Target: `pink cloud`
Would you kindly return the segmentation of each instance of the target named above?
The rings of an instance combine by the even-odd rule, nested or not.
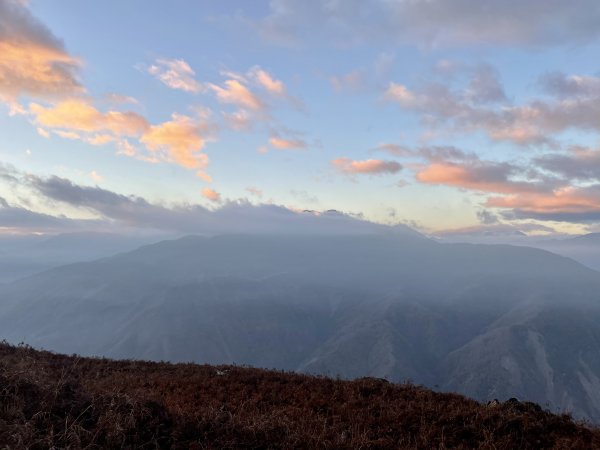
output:
[[[600,212],[600,193],[597,186],[587,187],[579,187],[567,186],[548,193],[532,193],[489,198],[486,203],[487,206],[492,207],[516,209],[536,213],[579,213]]]
[[[304,140],[295,138],[290,139],[286,138],[283,138],[279,136],[272,136],[269,140],[269,145],[274,148],[278,150],[297,150],[306,148],[307,144]]]
[[[416,173],[416,178],[419,182],[429,184],[438,184],[486,192],[503,193],[528,192],[538,190],[538,186],[535,183],[511,181],[510,177],[516,169],[507,164],[476,161],[465,163],[441,162],[429,164]]]
[[[378,175],[398,173],[402,168],[402,165],[395,161],[390,161],[371,159],[360,161],[347,158],[338,158],[330,162],[335,169],[346,174],[365,174]]]

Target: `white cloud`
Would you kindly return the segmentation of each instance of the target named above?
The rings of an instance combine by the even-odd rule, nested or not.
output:
[[[148,72],[170,88],[192,93],[198,93],[203,90],[202,86],[199,82],[195,80],[195,72],[185,60],[181,59],[157,59],[154,64],[148,68]]]

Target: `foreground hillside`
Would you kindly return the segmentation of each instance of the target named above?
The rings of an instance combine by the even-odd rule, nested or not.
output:
[[[64,356],[0,343],[0,446],[4,448],[202,448],[476,448],[502,449],[525,448],[583,449],[600,448],[600,431],[575,423],[567,416],[558,416],[542,410],[535,404],[516,401],[487,406],[455,394],[441,394],[408,384],[395,385],[374,378],[346,381],[240,367],[119,361]]]

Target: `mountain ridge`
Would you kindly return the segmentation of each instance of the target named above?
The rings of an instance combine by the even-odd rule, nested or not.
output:
[[[0,337],[58,351],[112,357],[214,363],[236,363],[352,378],[363,376],[385,377],[398,382],[409,378],[418,383],[464,393],[481,400],[516,396],[548,405],[555,411],[571,411],[578,417],[600,420],[600,400],[591,395],[600,373],[600,306],[596,296],[600,289],[598,273],[571,260],[545,251],[522,247],[463,244],[441,244],[421,237],[376,235],[332,237],[227,235],[215,237],[192,237],[158,243],[103,260],[54,269],[0,288]],[[535,387],[543,380],[545,389]]]

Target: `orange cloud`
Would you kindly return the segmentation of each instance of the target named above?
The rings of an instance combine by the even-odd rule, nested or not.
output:
[[[402,168],[401,164],[395,161],[389,161],[373,159],[358,161],[347,158],[338,158],[330,162],[339,172],[352,175],[355,174],[369,174],[374,175],[391,174],[399,172]]]
[[[202,196],[211,201],[217,203],[221,201],[221,194],[216,191],[216,190],[206,187],[206,188],[202,189]]]
[[[109,132],[119,136],[134,136],[139,135],[145,131],[149,125],[145,118],[134,112],[128,112],[110,111],[102,113],[85,101],[73,99],[64,101],[52,107],[44,107],[35,103],[30,104],[29,111],[33,114],[38,125],[50,128],[56,128],[65,130],[87,132]]]
[[[11,104],[16,104],[19,98],[24,95],[47,99],[55,99],[80,93],[85,91],[77,79],[77,72],[80,66],[80,62],[66,52],[58,39],[30,13],[24,2],[6,0],[0,3],[0,99]]]
[[[222,111],[223,118],[228,126],[236,131],[252,129],[256,123],[273,121],[270,113],[273,103],[288,102],[297,110],[304,111],[304,106],[300,100],[288,94],[285,84],[263,69],[258,66],[254,66],[244,73],[240,73],[232,71],[221,71],[221,75],[225,76],[225,81],[219,84],[209,83],[203,83],[203,89],[213,93],[219,102],[236,106],[237,110],[233,112]],[[295,143],[301,143],[298,139]]]
[[[171,159],[172,159],[184,167],[196,169],[202,169],[206,167],[208,163],[208,159],[207,155],[199,153],[203,148],[205,144],[205,139],[203,135],[206,127],[203,126],[187,116],[177,114],[173,114],[172,120],[158,125],[151,126],[144,134],[140,140],[146,147],[152,151],[157,151],[166,150]]]
[[[0,41],[0,97],[7,101],[14,101],[23,94],[44,98],[54,98],[83,92],[83,89],[76,79],[74,73],[79,66],[76,60],[65,53],[55,49],[41,47],[37,45],[26,43]]]
[[[64,138],[73,139],[80,139],[92,145],[103,145],[110,142],[116,142],[119,146],[121,154],[152,162],[163,160],[174,162],[186,168],[196,169],[199,176],[209,182],[210,178],[204,171],[209,162],[206,154],[201,153],[206,141],[205,135],[209,133],[209,127],[203,122],[184,115],[172,114],[172,120],[156,125],[150,125],[146,119],[137,113],[113,111],[102,113],[92,105],[82,100],[67,100],[51,107],[46,107],[33,103],[29,109],[37,124]],[[137,138],[154,155],[150,156],[139,155],[125,139],[127,137]]]
[[[292,150],[303,149],[307,147],[306,142],[300,139],[288,139],[282,138],[278,136],[274,136],[269,139],[269,144],[274,148],[280,150]]]
[[[29,115],[41,136],[48,138],[53,135],[68,139],[78,139],[92,145],[103,145],[113,141],[118,149],[118,153],[153,163],[163,161],[175,162],[186,168],[196,169],[198,176],[210,182],[210,177],[203,171],[208,165],[208,155],[201,153],[205,143],[205,136],[208,132],[207,119],[199,113],[198,121],[182,115],[173,114],[172,120],[153,126],[141,115],[131,111],[125,112],[115,110],[99,111],[91,99],[79,96],[86,91],[75,77],[81,63],[66,52],[61,42],[28,11],[26,0],[0,0],[0,100],[9,103],[12,112]],[[156,64],[148,70],[167,86],[190,92],[197,92],[204,88],[194,80],[194,72],[184,60],[157,60]],[[264,104],[236,80],[228,80],[223,88],[217,87],[217,95],[221,101],[237,103],[251,109],[260,109]],[[136,103],[135,98],[113,94],[106,98],[112,103]],[[30,102],[27,110],[18,102],[21,95],[29,95],[40,100]],[[146,149],[138,149],[129,142],[134,138],[144,145]],[[276,88],[277,81],[271,80]]]

